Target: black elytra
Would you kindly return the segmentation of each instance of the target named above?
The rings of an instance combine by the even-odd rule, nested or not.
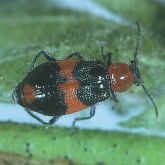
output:
[[[78,54],[78,60],[72,60],[72,55],[69,55],[66,60],[56,61],[52,56],[51,61],[47,56],[49,52],[42,51],[38,53],[44,56],[48,61],[33,68],[36,61],[39,55],[37,54],[33,61],[27,74],[23,80],[18,84],[13,93],[13,97],[19,104],[23,106],[28,113],[39,121],[44,124],[52,124],[61,116],[65,114],[73,113],[89,106],[94,106],[98,102],[105,100],[110,96],[109,88],[110,84],[109,83],[110,81],[103,63],[99,61],[85,61],[82,56],[78,53],[73,54],[75,57]],[[53,118],[47,123],[40,119],[31,112],[33,111],[49,116],[53,116]],[[93,111],[96,109],[92,107]],[[74,108],[76,105],[77,109]]]

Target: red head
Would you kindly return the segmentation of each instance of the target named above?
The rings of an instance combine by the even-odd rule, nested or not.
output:
[[[130,68],[128,64],[120,63],[114,63],[116,64],[111,64],[108,68],[108,73],[110,77],[111,83],[111,89],[115,92],[122,92],[128,90],[132,85],[134,81],[134,77],[133,73]]]

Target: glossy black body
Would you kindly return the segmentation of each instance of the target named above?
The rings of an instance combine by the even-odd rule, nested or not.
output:
[[[48,116],[61,115],[66,114],[69,106],[65,102],[65,91],[59,89],[58,86],[61,84],[67,84],[67,78],[59,73],[62,69],[58,61],[54,62],[47,62],[40,65],[36,67],[29,73],[20,84],[28,84],[35,89],[35,97],[31,103],[25,106],[32,110]],[[79,82],[79,88],[72,89],[75,93],[77,98],[81,102],[86,105],[86,107],[93,105],[106,99],[109,97],[109,77],[104,66],[101,62],[97,61],[86,61],[82,60],[76,62],[74,66],[70,69],[72,73],[71,81],[75,81],[75,80]],[[66,66],[71,60],[66,60]],[[23,104],[22,102],[22,106],[24,106]],[[78,111],[82,109],[78,109]],[[69,98],[72,99],[74,98]]]

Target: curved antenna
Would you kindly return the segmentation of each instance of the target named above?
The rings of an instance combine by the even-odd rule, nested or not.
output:
[[[150,100],[153,105],[155,112],[156,117],[158,117],[158,110],[156,104],[148,91],[144,85],[145,84],[141,84],[141,86]]]
[[[141,33],[140,24],[137,20],[136,22],[137,28],[137,33],[136,44],[134,56],[134,60],[137,65],[138,61],[137,57],[140,43],[140,39]]]
[[[140,24],[137,20],[136,22],[137,28],[137,33],[136,44],[134,56],[134,60],[132,62],[131,60],[130,66],[132,69],[134,73],[135,79],[135,83],[137,86],[141,86],[143,89],[146,95],[147,95],[153,106],[155,111],[155,115],[158,116],[158,110],[156,104],[153,99],[152,97],[144,85],[144,84],[139,71],[138,68],[138,58],[137,58],[140,42],[140,35],[141,33]]]

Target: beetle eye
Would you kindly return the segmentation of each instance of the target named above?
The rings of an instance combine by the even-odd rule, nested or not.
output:
[[[143,82],[142,83],[140,72],[136,63],[133,59],[132,61],[130,61],[128,65],[129,65],[129,67],[133,73],[134,77],[134,83],[136,86],[140,86]]]

